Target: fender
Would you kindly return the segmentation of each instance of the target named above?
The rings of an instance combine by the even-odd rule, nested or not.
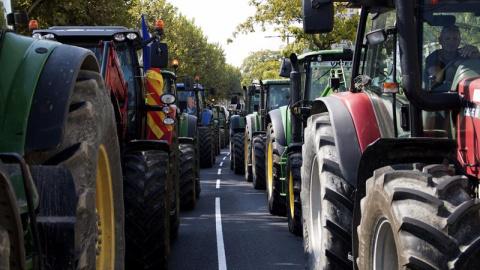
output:
[[[377,126],[376,130],[366,123],[375,122],[375,116],[368,96],[364,93],[347,94],[343,93],[339,93],[323,98],[315,99],[312,111],[312,115],[324,112],[330,112],[330,119],[333,130],[333,134],[334,140],[337,146],[340,170],[348,183],[354,187],[357,187],[357,174],[362,151],[362,146],[361,142],[365,143],[366,139],[362,137],[368,132],[379,134]],[[370,130],[363,129],[370,126]],[[358,117],[363,115],[363,119]]]
[[[204,110],[202,111],[201,120],[201,126],[208,126],[212,121],[213,116],[213,112],[210,110]]]
[[[260,125],[259,127],[260,121],[259,116],[257,112],[255,112],[246,116],[246,127],[248,127],[249,133],[249,141],[252,141],[253,139],[253,134],[259,131],[260,131]]]
[[[67,105],[74,87],[80,69],[95,71],[99,71],[98,63],[95,57],[91,51],[78,47],[58,44],[53,51],[47,61],[43,69],[35,91],[28,120],[25,147],[26,151],[35,151],[52,148],[58,145],[63,138],[64,130],[68,109]]]
[[[179,137],[190,138],[194,139],[196,135],[197,121],[197,117],[186,113],[184,113],[180,116],[179,125]]]
[[[280,108],[269,111],[268,115],[271,123],[275,132],[275,140],[277,144],[277,149],[280,156],[282,156],[286,146],[287,146],[286,132],[283,120],[287,118],[287,114],[286,116],[287,111],[286,106],[285,106],[280,107]]]
[[[237,115],[233,115],[230,119],[230,135],[233,136],[233,133],[242,132],[246,131],[245,130],[246,124],[246,118],[242,116]]]

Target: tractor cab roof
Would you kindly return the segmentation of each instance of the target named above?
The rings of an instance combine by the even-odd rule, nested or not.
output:
[[[274,85],[290,84],[290,79],[265,79],[267,80],[262,80],[263,85]]]
[[[304,62],[313,60],[320,61],[337,61],[341,60],[346,61],[352,61],[353,57],[353,51],[349,49],[345,49],[341,50],[324,50],[308,52],[297,57],[299,62]],[[320,60],[319,56],[321,56]]]
[[[61,42],[64,42],[72,40],[77,40],[80,38],[86,38],[90,41],[111,40],[118,42],[128,41],[132,41],[135,43],[139,43],[143,41],[139,31],[121,26],[55,26],[47,29],[35,30],[33,31],[33,35],[37,37],[44,37],[50,39],[54,39]],[[48,35],[54,35],[52,36],[46,36]]]

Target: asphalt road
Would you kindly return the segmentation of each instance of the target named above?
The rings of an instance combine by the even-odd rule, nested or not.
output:
[[[255,190],[251,183],[245,181],[244,175],[235,175],[230,168],[230,162],[227,147],[216,158],[216,162],[212,168],[206,169],[201,169],[201,194],[194,211],[181,211],[181,223],[178,238],[172,245],[169,269],[210,269],[217,269],[221,270],[232,269],[260,269],[264,270],[293,269],[304,269],[304,257],[301,237],[297,237],[289,233],[286,217],[273,216],[268,213],[266,202],[266,195],[264,190]]]

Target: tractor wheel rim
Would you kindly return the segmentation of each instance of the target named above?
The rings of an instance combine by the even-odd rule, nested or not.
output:
[[[113,269],[114,267],[115,254],[114,250],[115,244],[114,211],[113,204],[113,198],[112,179],[108,157],[105,147],[101,144],[100,148],[97,163],[96,188],[95,196],[96,200],[97,222],[97,230],[96,251],[97,255],[96,260],[96,269]]]
[[[293,175],[291,170],[290,168],[289,177],[289,185],[288,196],[289,196],[288,200],[289,200],[290,215],[293,219],[294,215],[294,194]]]
[[[317,162],[317,158],[315,157],[312,163],[310,178],[311,185],[310,194],[310,200],[311,204],[310,211],[310,225],[312,234],[311,239],[313,252],[316,260],[320,261],[321,256],[322,252],[323,237],[322,212],[322,202],[320,194],[321,194],[320,176],[319,169]]]
[[[398,269],[397,253],[393,231],[390,222],[385,218],[380,220],[375,231],[374,245],[373,264],[373,270],[380,269]]]
[[[267,178],[268,182],[267,189],[269,197],[272,195],[273,177],[273,170],[272,149],[272,145],[271,141],[268,142],[267,161],[267,167],[268,165],[267,172]]]

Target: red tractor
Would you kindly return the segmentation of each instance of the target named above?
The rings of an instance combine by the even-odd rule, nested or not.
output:
[[[305,143],[302,150],[302,188],[301,192],[304,245],[308,269],[477,269],[480,264],[480,214],[479,187],[480,161],[479,136],[480,72],[479,38],[475,31],[480,9],[480,1],[426,0],[355,0],[350,7],[361,7],[353,65],[350,91],[319,98],[314,101],[305,131]],[[324,33],[332,31],[334,17],[338,16],[333,1],[303,0],[304,28],[306,33]],[[453,59],[446,52],[448,45],[443,36],[446,28],[454,28],[456,46],[460,45],[460,36],[464,43],[451,51]],[[444,58],[433,62],[435,74],[429,74],[430,55],[434,52]],[[292,71],[290,80],[300,82],[300,73]]]

